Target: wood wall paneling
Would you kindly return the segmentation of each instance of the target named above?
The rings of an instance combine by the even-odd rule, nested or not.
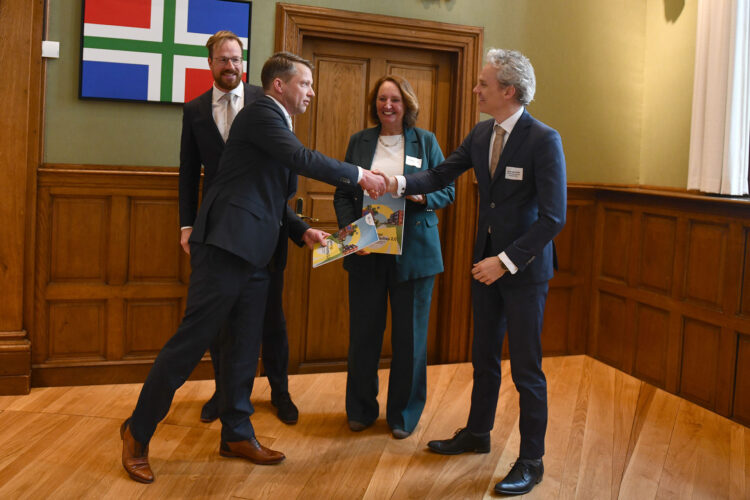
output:
[[[600,291],[598,302],[599,306],[597,329],[595,333],[597,337],[596,352],[596,357],[621,370],[629,372],[626,366],[626,359],[624,351],[629,348],[629,342],[631,338],[628,327],[628,308],[626,298]]]
[[[106,360],[105,350],[107,335],[107,328],[106,301],[76,300],[78,301],[48,301],[48,322],[49,328],[47,334],[49,349],[43,362],[48,363],[91,360]]]
[[[635,348],[635,359],[633,374],[639,378],[662,388],[666,387],[667,379],[667,361],[669,334],[670,315],[669,311],[638,303],[636,307]]]
[[[570,330],[570,325],[572,321],[571,316],[576,313],[571,306],[573,292],[571,288],[567,287],[550,287],[545,307],[545,320],[543,324],[542,337],[542,344],[543,354],[551,356],[569,354],[569,343],[568,339]]]
[[[743,251],[742,280],[741,289],[739,295],[741,299],[740,308],[740,313],[746,317],[750,317],[750,227],[743,227]]]
[[[677,218],[649,213],[642,214],[639,258],[637,262],[638,270],[638,276],[636,282],[639,286],[647,288],[657,292],[669,295],[672,290],[673,278],[672,274],[676,248]]]
[[[604,207],[602,234],[601,271],[601,276],[620,282],[625,283],[628,277],[628,267],[632,235],[633,213],[625,210]]]
[[[683,324],[683,334],[682,361],[679,394],[709,408],[714,408],[716,401],[716,388],[721,327],[689,318],[685,318]]]
[[[40,170],[37,206],[38,219],[36,228],[39,242],[36,255],[35,320],[33,360],[33,384],[58,385],[141,380],[161,347],[176,330],[182,315],[189,276],[189,262],[179,245],[179,227],[177,205],[177,172],[173,169],[100,168],[52,165]],[[210,375],[210,370],[200,367],[196,376]]]
[[[173,228],[179,227],[178,205],[174,197],[162,199],[158,198],[132,199],[131,204],[130,238],[129,251],[128,282],[149,282],[160,281],[171,282],[176,284],[181,282],[180,266],[182,250],[179,245],[175,246],[175,236]]]
[[[736,384],[734,392],[732,417],[745,425],[750,426],[750,335],[738,335],[738,340],[737,359],[735,377]]]
[[[684,270],[684,280],[682,295],[688,301],[721,309],[723,305],[723,282],[727,259],[727,241],[729,233],[729,224],[720,224],[691,218],[689,222],[686,263]],[[712,256],[707,261],[706,256]]]
[[[181,298],[172,299],[134,300],[126,300],[124,304],[125,308],[124,322],[125,330],[124,347],[122,353],[122,359],[154,359],[163,345],[176,330],[182,318],[183,307]]]
[[[32,290],[34,234],[34,205],[36,169],[40,162],[43,89],[43,69],[41,53],[44,7],[44,0],[0,2],[0,61],[12,62],[13,69],[0,80],[0,97],[4,103],[0,123],[0,170],[2,177],[0,184],[0,363],[3,367],[0,377],[0,394],[26,394],[30,387],[30,361],[31,343],[27,334],[33,315],[29,313],[33,302]]]

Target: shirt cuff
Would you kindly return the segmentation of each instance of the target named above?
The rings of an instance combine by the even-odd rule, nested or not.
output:
[[[360,182],[363,176],[363,168],[359,166],[357,166],[358,170],[358,173],[357,184]]]
[[[180,229],[182,230],[187,229],[192,229],[192,226],[182,226]]]
[[[404,196],[404,194],[406,187],[406,180],[404,176],[402,175],[397,175],[395,176],[397,183],[397,191],[395,197],[400,197]]]
[[[518,272],[518,268],[517,267],[509,258],[503,250],[498,256],[500,260],[504,263],[510,273],[514,275]]]

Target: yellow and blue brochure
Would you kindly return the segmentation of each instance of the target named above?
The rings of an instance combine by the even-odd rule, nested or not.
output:
[[[371,198],[365,193],[363,199],[363,215],[367,214],[371,214],[375,222],[379,239],[377,243],[368,248],[368,252],[397,255],[401,255],[404,231],[405,198],[401,197],[397,198],[388,193],[375,200]]]
[[[326,238],[325,245],[315,244],[312,254],[312,267],[315,268],[341,258],[352,253],[365,249],[378,242],[378,235],[375,222],[372,216],[368,214],[355,221]]]

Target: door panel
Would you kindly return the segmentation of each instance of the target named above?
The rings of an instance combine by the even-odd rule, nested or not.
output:
[[[418,49],[310,38],[303,41],[302,56],[314,62],[314,86],[317,95],[306,114],[295,117],[295,132],[304,145],[343,161],[350,136],[363,129],[375,125],[368,120],[367,96],[375,82],[384,74],[394,74],[405,77],[415,89],[420,105],[417,127],[434,131],[445,153],[452,113],[450,98],[454,63],[451,53]],[[348,346],[348,282],[341,260],[311,271],[309,250],[291,247],[286,279],[285,304],[290,341],[290,373],[345,369]],[[331,232],[338,229],[332,201],[335,187],[300,176],[295,200],[302,198],[305,214],[317,219],[312,226]],[[437,307],[432,307],[427,359],[434,359]],[[389,324],[385,336],[382,355],[386,362],[391,353]],[[437,304],[439,278],[433,294],[433,304]]]

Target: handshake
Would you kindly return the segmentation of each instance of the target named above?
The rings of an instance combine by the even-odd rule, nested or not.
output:
[[[370,171],[368,170],[362,169],[362,176],[358,184],[368,193],[368,195],[375,200],[387,192],[395,195],[397,191],[397,179],[393,176],[389,176],[384,173],[377,170]]]

